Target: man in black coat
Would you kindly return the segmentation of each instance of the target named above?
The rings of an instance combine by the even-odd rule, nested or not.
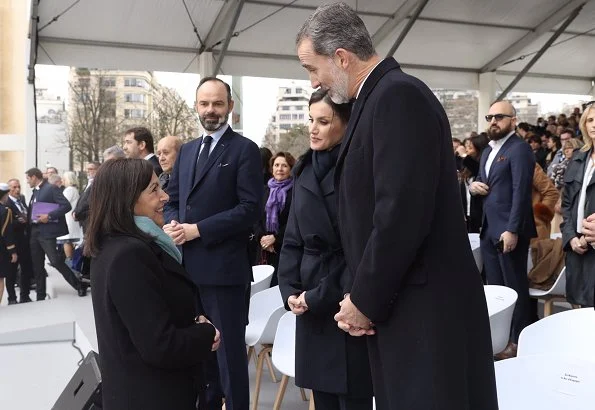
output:
[[[163,171],[160,165],[157,157],[154,153],[154,139],[151,132],[146,127],[137,127],[127,130],[125,133],[123,149],[128,158],[138,158],[148,160],[152,165],[158,178]]]
[[[319,7],[303,26],[297,38],[298,57],[308,71],[313,88],[322,87],[338,103],[356,99],[338,159],[335,180],[338,186],[339,226],[347,264],[355,279],[335,318],[342,329],[355,336],[367,337],[376,404],[378,410],[400,409],[417,410],[436,408],[443,410],[477,409],[497,410],[497,400],[488,314],[482,283],[470,249],[458,187],[449,123],[442,107],[429,88],[419,80],[404,73],[393,58],[381,60],[374,50],[370,36],[358,14],[343,2]],[[424,152],[424,162],[416,156],[402,156],[402,149],[406,144],[411,152]]]
[[[81,291],[81,284],[75,274],[65,263],[64,255],[56,250],[56,238],[68,234],[68,230],[65,219],[65,214],[71,210],[71,206],[58,187],[54,186],[43,180],[42,172],[36,168],[31,168],[26,173],[27,182],[33,191],[29,207],[28,220],[30,227],[30,243],[32,262],[36,283],[37,300],[44,300],[46,296],[46,283],[45,256],[47,255],[52,266],[59,271],[67,282],[77,291]],[[44,203],[58,206],[47,213],[39,214],[35,213],[35,203]],[[78,294],[84,297],[84,290]]]

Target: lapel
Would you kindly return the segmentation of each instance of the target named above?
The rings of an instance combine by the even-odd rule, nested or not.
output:
[[[190,284],[194,287],[194,282],[192,281],[182,265],[180,264],[172,257],[166,252],[158,245],[154,242],[150,242],[149,244],[151,248],[156,255],[161,260],[163,269],[169,274],[177,275],[182,277],[184,281]]]
[[[315,200],[319,202],[310,208],[318,215],[317,222],[321,224],[326,224],[326,228],[320,224],[319,228],[327,232],[335,232],[326,202],[325,195],[332,194],[334,190],[333,176],[330,172],[324,179],[321,184],[319,184],[314,173],[310,158],[310,163],[306,164],[301,174],[298,179],[298,183],[305,189],[314,195]]]
[[[591,151],[587,152],[577,151],[574,155],[570,163],[576,163],[575,168],[576,170],[574,180],[578,182],[582,185],[584,178],[588,161]],[[595,173],[593,179],[592,177],[590,182],[589,180],[588,187],[595,183]]]
[[[518,141],[515,139],[520,138],[516,133],[511,135],[508,139],[503,145],[498,152],[491,165],[487,185],[491,187],[491,181],[493,178],[496,169],[495,166],[499,161],[499,158],[503,157],[505,158],[507,153],[511,146],[512,146]],[[487,156],[486,159],[487,162]],[[489,156],[489,151],[488,154]]]
[[[481,157],[480,162],[480,171],[479,169],[481,180],[483,183],[487,184],[487,178],[485,170],[485,166],[490,153],[492,149],[491,146],[488,145],[484,150]]]
[[[205,166],[201,171],[199,175],[194,182],[192,189],[193,191],[207,173],[213,166],[221,155],[227,149],[234,134],[230,126],[222,136],[209,156],[207,162]],[[198,159],[199,149],[202,142],[202,137],[200,140],[201,144],[199,144],[196,150],[196,155],[191,157],[195,159],[193,164],[192,171],[191,175],[193,176],[195,167]]]
[[[360,93],[353,106],[351,116],[341,144],[342,144],[340,152],[338,157],[334,179],[335,184],[337,184],[340,177],[343,162],[347,153],[354,131],[360,118],[366,101],[380,79],[388,72],[395,69],[399,69],[399,65],[393,57],[389,57],[380,62],[372,71],[364,83]]]

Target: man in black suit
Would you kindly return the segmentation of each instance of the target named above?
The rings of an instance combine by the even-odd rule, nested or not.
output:
[[[245,329],[248,306],[244,303],[245,293],[251,279],[251,264],[248,253],[248,240],[252,225],[258,220],[263,193],[261,162],[258,146],[250,140],[234,132],[226,123],[234,107],[229,85],[213,76],[201,79],[197,89],[196,106],[200,121],[207,133],[202,137],[181,146],[168,185],[169,202],[165,205],[165,230],[178,245],[182,245],[185,267],[200,290],[200,296],[206,313],[221,333],[221,344],[217,354],[218,366],[212,366],[207,394],[208,409],[221,409],[223,395],[227,410],[247,410],[249,406],[249,383],[245,342]],[[220,374],[216,378],[217,367]]]
[[[343,2],[320,6],[307,20],[297,36],[297,52],[302,65],[308,70],[313,89],[322,86],[336,103],[345,103],[356,98],[336,166],[335,179],[338,189],[339,224],[342,244],[348,268],[355,277],[335,317],[340,328],[357,337],[367,337],[377,410],[401,409],[416,410],[435,408],[445,410],[476,409],[498,409],[488,314],[482,282],[470,249],[459,192],[449,124],[443,108],[430,89],[419,80],[402,72],[397,62],[391,57],[381,60],[374,50],[371,38],[363,22],[354,10]],[[423,162],[416,155],[402,156],[404,145],[413,152],[423,152]]]
[[[80,296],[84,296],[85,292],[75,274],[65,263],[64,255],[58,252],[56,248],[56,238],[67,234],[68,230],[65,219],[65,214],[71,210],[71,206],[58,187],[54,186],[43,180],[42,172],[36,168],[30,168],[26,173],[27,182],[33,191],[28,212],[28,219],[30,226],[30,244],[33,270],[36,281],[37,300],[44,300],[46,296],[46,283],[45,256],[47,255],[51,265],[59,271],[67,282],[78,292]],[[57,204],[57,208],[46,214],[33,215],[35,204],[39,202]]]
[[[34,278],[31,257],[27,222],[28,208],[26,204],[25,198],[21,193],[21,187],[19,179],[13,178],[8,181],[9,189],[10,187],[8,206],[12,211],[14,220],[13,226],[13,230],[17,252],[19,256],[18,263],[21,269],[19,288],[20,286],[20,303],[32,302],[29,296],[31,280]]]
[[[144,127],[137,127],[129,129],[125,132],[123,149],[128,158],[138,158],[148,160],[152,165],[158,178],[163,171],[159,163],[158,159],[154,153],[154,139],[150,131]]]
[[[488,136],[491,141],[481,155],[479,175],[470,186],[470,194],[484,196],[484,213],[481,234],[481,251],[488,284],[507,286],[515,290],[518,296],[513,315],[510,341],[505,350],[497,353],[496,358],[503,359],[516,356],[518,338],[522,329],[531,323],[535,314],[531,312],[531,305],[527,273],[527,263],[530,239],[537,236],[532,204],[532,193],[535,158],[530,146],[515,133],[516,123],[516,110],[508,101],[503,101],[492,104],[486,119],[489,123]]]

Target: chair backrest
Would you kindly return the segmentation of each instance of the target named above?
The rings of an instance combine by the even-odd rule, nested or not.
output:
[[[566,267],[563,267],[551,288],[548,290],[544,290],[533,288],[529,288],[529,295],[538,298],[551,295],[552,296],[566,296]]]
[[[499,407],[500,410],[536,409],[543,410],[558,410],[563,409],[582,410],[593,409],[595,401],[595,363],[580,358],[561,355],[546,355],[542,356],[525,356],[495,362],[495,369]]]
[[[495,354],[504,350],[509,340],[511,323],[515,305],[518,297],[517,293],[512,289],[507,287],[495,285],[485,285],[484,289],[488,310],[492,341],[492,347]]]
[[[278,322],[285,311],[286,313],[278,285],[264,290],[256,294],[250,299],[249,318],[249,323],[246,329],[246,344],[252,346],[256,344],[273,344]]]
[[[252,270],[254,279],[251,283],[251,296],[253,296],[257,293],[265,289],[269,288],[270,284],[271,278],[274,272],[274,267],[270,265],[256,265],[252,266]]]
[[[272,353],[272,361],[275,367],[282,373],[290,377],[295,377],[295,344],[296,322],[296,316],[291,312],[287,312],[280,318],[275,337]]]
[[[565,311],[548,316],[526,327],[521,333],[519,339],[518,356],[566,354],[595,361],[595,311],[592,307]]]

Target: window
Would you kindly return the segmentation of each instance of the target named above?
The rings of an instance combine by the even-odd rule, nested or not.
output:
[[[280,129],[287,130],[291,129],[291,124],[280,124]]]
[[[304,114],[299,114],[298,117],[299,120],[304,120],[305,118]]]
[[[143,94],[138,94],[129,93],[125,94],[125,101],[128,102],[137,102],[144,103],[145,101],[145,95]]]
[[[107,87],[115,87],[116,85],[116,81],[115,77],[106,77],[102,79],[102,86]]]
[[[286,111],[287,111],[291,108],[288,106],[283,106],[282,105],[281,110]]]
[[[125,84],[123,84],[127,87],[135,87],[148,88],[148,84],[145,79],[139,78],[126,78],[125,80]]]
[[[302,92],[302,88],[298,87],[296,89],[296,94],[301,94]]]
[[[90,78],[86,77],[88,78],[80,78],[78,79],[78,83],[79,87],[89,87],[90,85]]]
[[[298,118],[298,114],[292,114],[292,120],[297,120]]]
[[[145,116],[145,110],[137,109],[125,109],[124,112],[124,117],[127,118],[144,118]]]
[[[279,117],[280,120],[291,120],[291,114],[280,114]]]
[[[285,94],[291,94],[291,88],[286,88],[285,90]]]

